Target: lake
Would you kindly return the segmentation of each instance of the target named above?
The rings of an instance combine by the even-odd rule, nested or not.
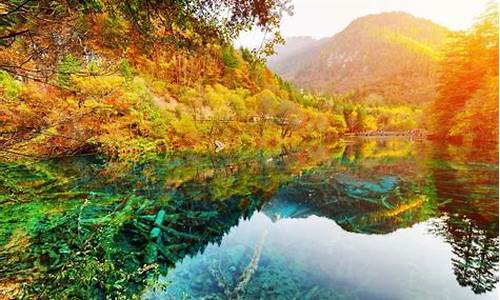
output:
[[[0,203],[0,287],[7,296],[36,296],[46,299],[64,298],[223,299],[498,299],[498,145],[469,147],[412,140],[408,138],[359,138],[334,144],[214,153],[208,154],[182,153],[141,157],[136,161],[109,161],[95,157],[78,157],[33,163],[5,162],[1,164]]]

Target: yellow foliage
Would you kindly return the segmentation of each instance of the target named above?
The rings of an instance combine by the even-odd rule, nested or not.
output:
[[[78,92],[85,96],[90,97],[103,97],[108,95],[116,91],[122,87],[125,82],[124,78],[118,75],[100,76],[89,76],[81,77],[83,76],[72,75],[71,80],[75,85]]]

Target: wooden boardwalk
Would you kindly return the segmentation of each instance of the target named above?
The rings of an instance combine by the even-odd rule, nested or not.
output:
[[[427,133],[425,131],[419,130],[409,130],[407,131],[377,131],[355,132],[349,132],[344,134],[344,137],[399,137],[397,136],[406,137],[414,137],[423,138],[427,137]]]

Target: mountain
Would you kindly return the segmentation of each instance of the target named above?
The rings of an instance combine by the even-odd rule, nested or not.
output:
[[[404,12],[389,12],[357,18],[346,29],[332,37],[319,40],[305,37],[287,39],[287,44],[277,49],[278,54],[268,60],[268,66],[285,79],[291,81],[299,87],[330,93],[343,93],[355,91],[364,96],[380,96],[391,102],[420,103],[433,99],[436,92],[436,71],[441,49],[451,31],[426,19],[418,18]]]
[[[278,55],[274,55],[268,58],[267,62],[269,66],[274,66],[282,72],[288,68],[291,64],[284,63],[290,60],[289,59],[301,54],[309,51],[319,44],[317,39],[307,36],[298,36],[294,37],[287,37],[285,45],[277,45],[275,49]]]

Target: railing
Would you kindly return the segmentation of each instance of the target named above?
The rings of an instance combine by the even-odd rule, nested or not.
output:
[[[426,137],[427,135],[426,131],[419,130],[397,131],[380,131],[376,130],[376,131],[354,132],[349,132],[344,134],[345,137],[376,136],[402,136],[421,137]]]

